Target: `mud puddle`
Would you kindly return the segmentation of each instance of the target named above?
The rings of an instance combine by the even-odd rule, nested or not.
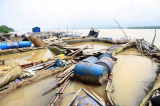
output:
[[[9,93],[6,97],[2,98],[2,100],[0,100],[0,106],[47,106],[55,93],[58,89],[54,90],[48,94],[44,96],[42,96],[43,93],[50,88],[52,88],[56,83],[56,78],[54,76],[50,76],[52,77],[47,78],[32,84],[27,85],[23,87],[19,88],[18,89],[14,91]]]

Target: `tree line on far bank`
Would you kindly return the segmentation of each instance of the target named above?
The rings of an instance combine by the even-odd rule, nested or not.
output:
[[[127,27],[127,29],[160,29],[160,26],[144,26],[142,27]]]
[[[9,27],[5,25],[1,25],[0,28],[0,33],[7,33],[15,31],[14,29]]]

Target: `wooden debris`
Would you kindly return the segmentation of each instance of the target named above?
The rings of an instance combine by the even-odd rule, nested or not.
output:
[[[88,47],[88,45],[84,47],[79,49],[72,53],[73,58],[76,54],[77,54],[83,50]],[[67,54],[70,55],[72,54]]]
[[[66,79],[70,78],[70,77],[73,77],[73,72],[71,72],[74,69],[75,65],[73,65],[66,69],[63,73],[61,73],[59,77],[61,76],[61,78],[58,79],[57,85],[55,85],[54,87],[51,88],[41,95],[45,95],[47,94],[56,88],[59,87],[63,82],[66,81]],[[68,73],[68,74],[67,73]],[[67,74],[67,75],[66,75]]]
[[[85,85],[86,88],[98,99],[101,103],[105,105],[105,101],[94,89],[89,86]]]
[[[27,38],[32,42],[32,43],[38,47],[45,47],[46,45],[39,37],[32,35]]]
[[[10,92],[17,89],[18,88],[28,84],[30,84],[34,82],[38,81],[47,77],[53,75],[57,73],[62,72],[68,68],[69,67],[71,66],[66,66],[63,68],[58,68],[45,70],[41,70],[36,73],[33,77],[23,79],[19,82],[15,82],[13,81],[8,84],[5,86],[1,88],[0,89],[0,95],[8,94]],[[0,96],[0,98],[2,97],[4,96]]]

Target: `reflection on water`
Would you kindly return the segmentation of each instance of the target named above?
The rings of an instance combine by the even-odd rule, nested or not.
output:
[[[131,50],[127,50],[117,55],[118,60],[115,65],[114,63],[113,72],[113,81],[115,90],[114,93],[114,97],[117,103],[122,106],[138,106],[142,100],[144,98],[145,94],[144,90],[148,85],[154,78],[156,76],[155,72],[157,67],[156,63],[155,63],[150,59],[146,57],[139,56],[133,55],[120,55],[123,54],[140,54],[140,53],[135,51],[135,49],[129,49]]]
[[[44,96],[41,95],[50,88],[51,88],[56,84],[55,81],[55,77],[51,76],[52,77],[47,78],[33,84],[27,85],[16,90],[7,95],[7,97],[3,98],[0,102],[0,106],[47,106],[57,90],[57,89]]]
[[[4,56],[0,56],[0,59],[11,58],[11,57],[21,64],[27,63],[30,62],[39,61],[43,58],[49,58],[54,56],[55,54],[50,51],[51,50],[45,49],[39,49],[41,50],[37,50],[25,52],[18,53],[5,55]]]

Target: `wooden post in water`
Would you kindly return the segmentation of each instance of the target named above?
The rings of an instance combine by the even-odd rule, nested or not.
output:
[[[67,36],[68,34],[68,24],[67,26]]]
[[[125,33],[121,27],[115,19],[114,20],[118,25],[119,26],[126,37],[128,41],[129,43],[129,41]]]
[[[151,44],[152,44],[153,46],[154,42],[156,35],[156,28],[155,31],[155,35],[153,39]]]
[[[73,26],[72,35],[73,33],[73,32],[75,25]]]
[[[58,28],[58,35],[59,33],[59,26]]]

